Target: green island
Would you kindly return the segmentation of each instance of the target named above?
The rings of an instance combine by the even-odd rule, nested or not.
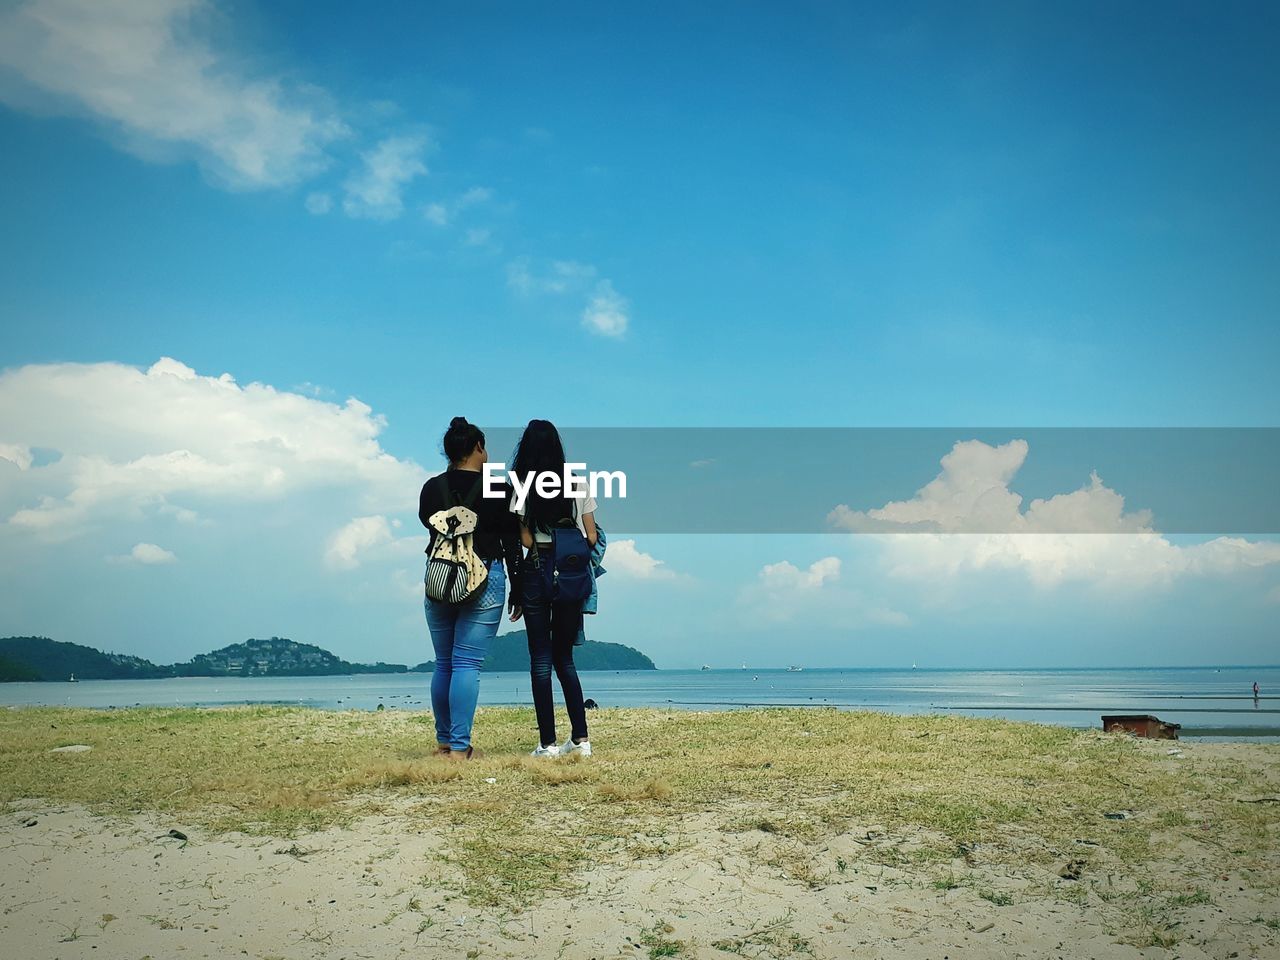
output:
[[[333,676],[433,671],[434,663],[430,661],[413,666],[379,661],[373,664],[349,662],[319,647],[285,638],[248,639],[172,665],[160,665],[140,657],[102,651],[91,647],[39,637],[0,637],[0,682],[53,681],[111,679],[151,679],[177,677]],[[653,670],[655,664],[638,650],[619,644],[589,641],[574,652],[579,668],[585,670]],[[496,637],[485,663],[485,670],[528,670],[529,661],[525,631],[516,631]]]
[[[589,640],[574,649],[574,660],[578,670],[656,670],[655,664],[649,657],[634,648],[621,644]],[[486,672],[508,671],[528,672],[530,665],[526,633],[523,629],[496,636],[491,645],[482,667]],[[420,672],[430,672],[434,670],[434,660],[417,664],[413,669]]]

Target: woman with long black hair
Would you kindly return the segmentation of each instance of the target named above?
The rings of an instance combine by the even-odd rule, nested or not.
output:
[[[488,459],[483,431],[462,417],[454,417],[442,441],[450,468],[426,481],[421,491],[419,517],[430,532],[429,556],[441,533],[430,519],[458,506],[474,512],[475,528],[471,538],[475,555],[487,568],[488,576],[476,595],[457,604],[425,596],[426,616],[436,657],[430,692],[439,754],[454,759],[470,759],[474,754],[470,738],[479,691],[479,672],[501,619],[505,594],[504,568],[510,580],[510,607],[512,620],[519,619],[520,567],[519,523],[510,511],[510,487],[503,498],[483,497],[483,468]]]
[[[522,571],[521,597],[530,653],[532,690],[540,740],[533,757],[591,756],[582,688],[573,659],[573,647],[583,621],[583,602],[557,596],[553,583],[554,531],[563,526],[575,526],[593,547],[597,538],[594,516],[596,501],[589,496],[578,498],[569,495],[562,487],[556,496],[542,497],[532,483],[522,508],[511,507],[520,517],[520,537],[528,552]],[[551,421],[531,419],[519,442],[513,460],[512,471],[521,481],[548,472],[563,477],[566,457],[560,435]],[[563,745],[558,746],[551,678],[553,668],[561,686],[571,726],[571,736]]]

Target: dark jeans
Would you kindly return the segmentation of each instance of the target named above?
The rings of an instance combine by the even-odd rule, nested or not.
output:
[[[548,746],[557,742],[551,675],[553,667],[563,692],[574,740],[586,740],[588,735],[582,688],[573,659],[574,642],[582,625],[582,602],[551,601],[551,559],[545,552],[541,558],[540,569],[535,567],[532,554],[523,565],[522,604],[530,654],[532,691],[541,745]]]

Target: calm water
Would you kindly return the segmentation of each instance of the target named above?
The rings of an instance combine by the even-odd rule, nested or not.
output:
[[[798,672],[751,670],[583,672],[584,692],[603,706],[654,706],[681,709],[731,709],[753,706],[798,705],[880,710],[898,713],[950,713],[1001,717],[1081,727],[1099,726],[1102,713],[1152,713],[1183,726],[1183,736],[1280,736],[1280,667],[1228,667],[1026,671],[829,669]],[[306,678],[188,678],[159,680],[0,684],[0,705],[66,705],[100,707],[147,705],[206,706],[251,703],[295,704],[330,709],[429,709],[429,674],[404,674]],[[531,705],[528,677],[525,673],[487,673],[482,677],[481,703],[491,705]],[[1249,691],[1256,679],[1263,696],[1256,704]]]

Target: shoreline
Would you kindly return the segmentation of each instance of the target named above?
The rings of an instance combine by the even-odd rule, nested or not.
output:
[[[938,707],[921,710],[892,710],[877,704],[823,704],[792,702],[669,701],[660,705],[620,708],[630,710],[678,710],[692,712],[738,713],[757,711],[782,710],[859,712],[870,711],[903,718],[953,716],[975,719],[1007,719],[998,715],[1002,711],[1054,711],[1096,713],[1095,708],[1041,707]],[[344,708],[299,703],[287,700],[222,701],[167,705],[137,703],[129,705],[79,706],[74,709],[105,712],[157,709],[215,710],[249,707],[277,707],[336,713],[378,713],[377,708]],[[1280,742],[1280,726],[1187,727],[1184,723],[1178,739],[1152,742],[1177,743],[1189,741],[1212,742]],[[1078,725],[1048,722],[1034,719],[1013,721],[1058,727],[1078,732],[1100,731],[1100,725]],[[34,710],[65,707],[65,704],[8,704],[0,708],[11,711]],[[526,703],[491,701],[481,708],[524,708]],[[1103,713],[1142,713],[1146,709],[1104,708]],[[386,710],[419,714],[431,712],[392,705]],[[1183,710],[1200,713],[1234,713],[1238,711],[1214,710]],[[1280,714],[1279,709],[1258,712]]]
[[[852,712],[872,710],[900,716],[1004,717],[1082,730],[1098,729],[1105,714],[1151,714],[1180,725],[1183,742],[1207,739],[1266,740],[1280,739],[1280,669],[1230,668],[1123,671],[1114,669],[1058,672],[893,671],[874,669],[754,672],[737,670],[580,670],[585,694],[605,709],[661,709],[683,713],[715,711],[733,714],[745,711],[820,707]],[[0,706],[53,705],[125,710],[157,706],[211,707],[253,704],[306,707],[310,709],[415,712],[430,709],[430,674],[183,678],[183,682],[82,680],[0,685]],[[481,706],[527,708],[532,700],[526,671],[492,671],[481,675]],[[1258,680],[1265,695],[1254,702],[1244,682]]]

